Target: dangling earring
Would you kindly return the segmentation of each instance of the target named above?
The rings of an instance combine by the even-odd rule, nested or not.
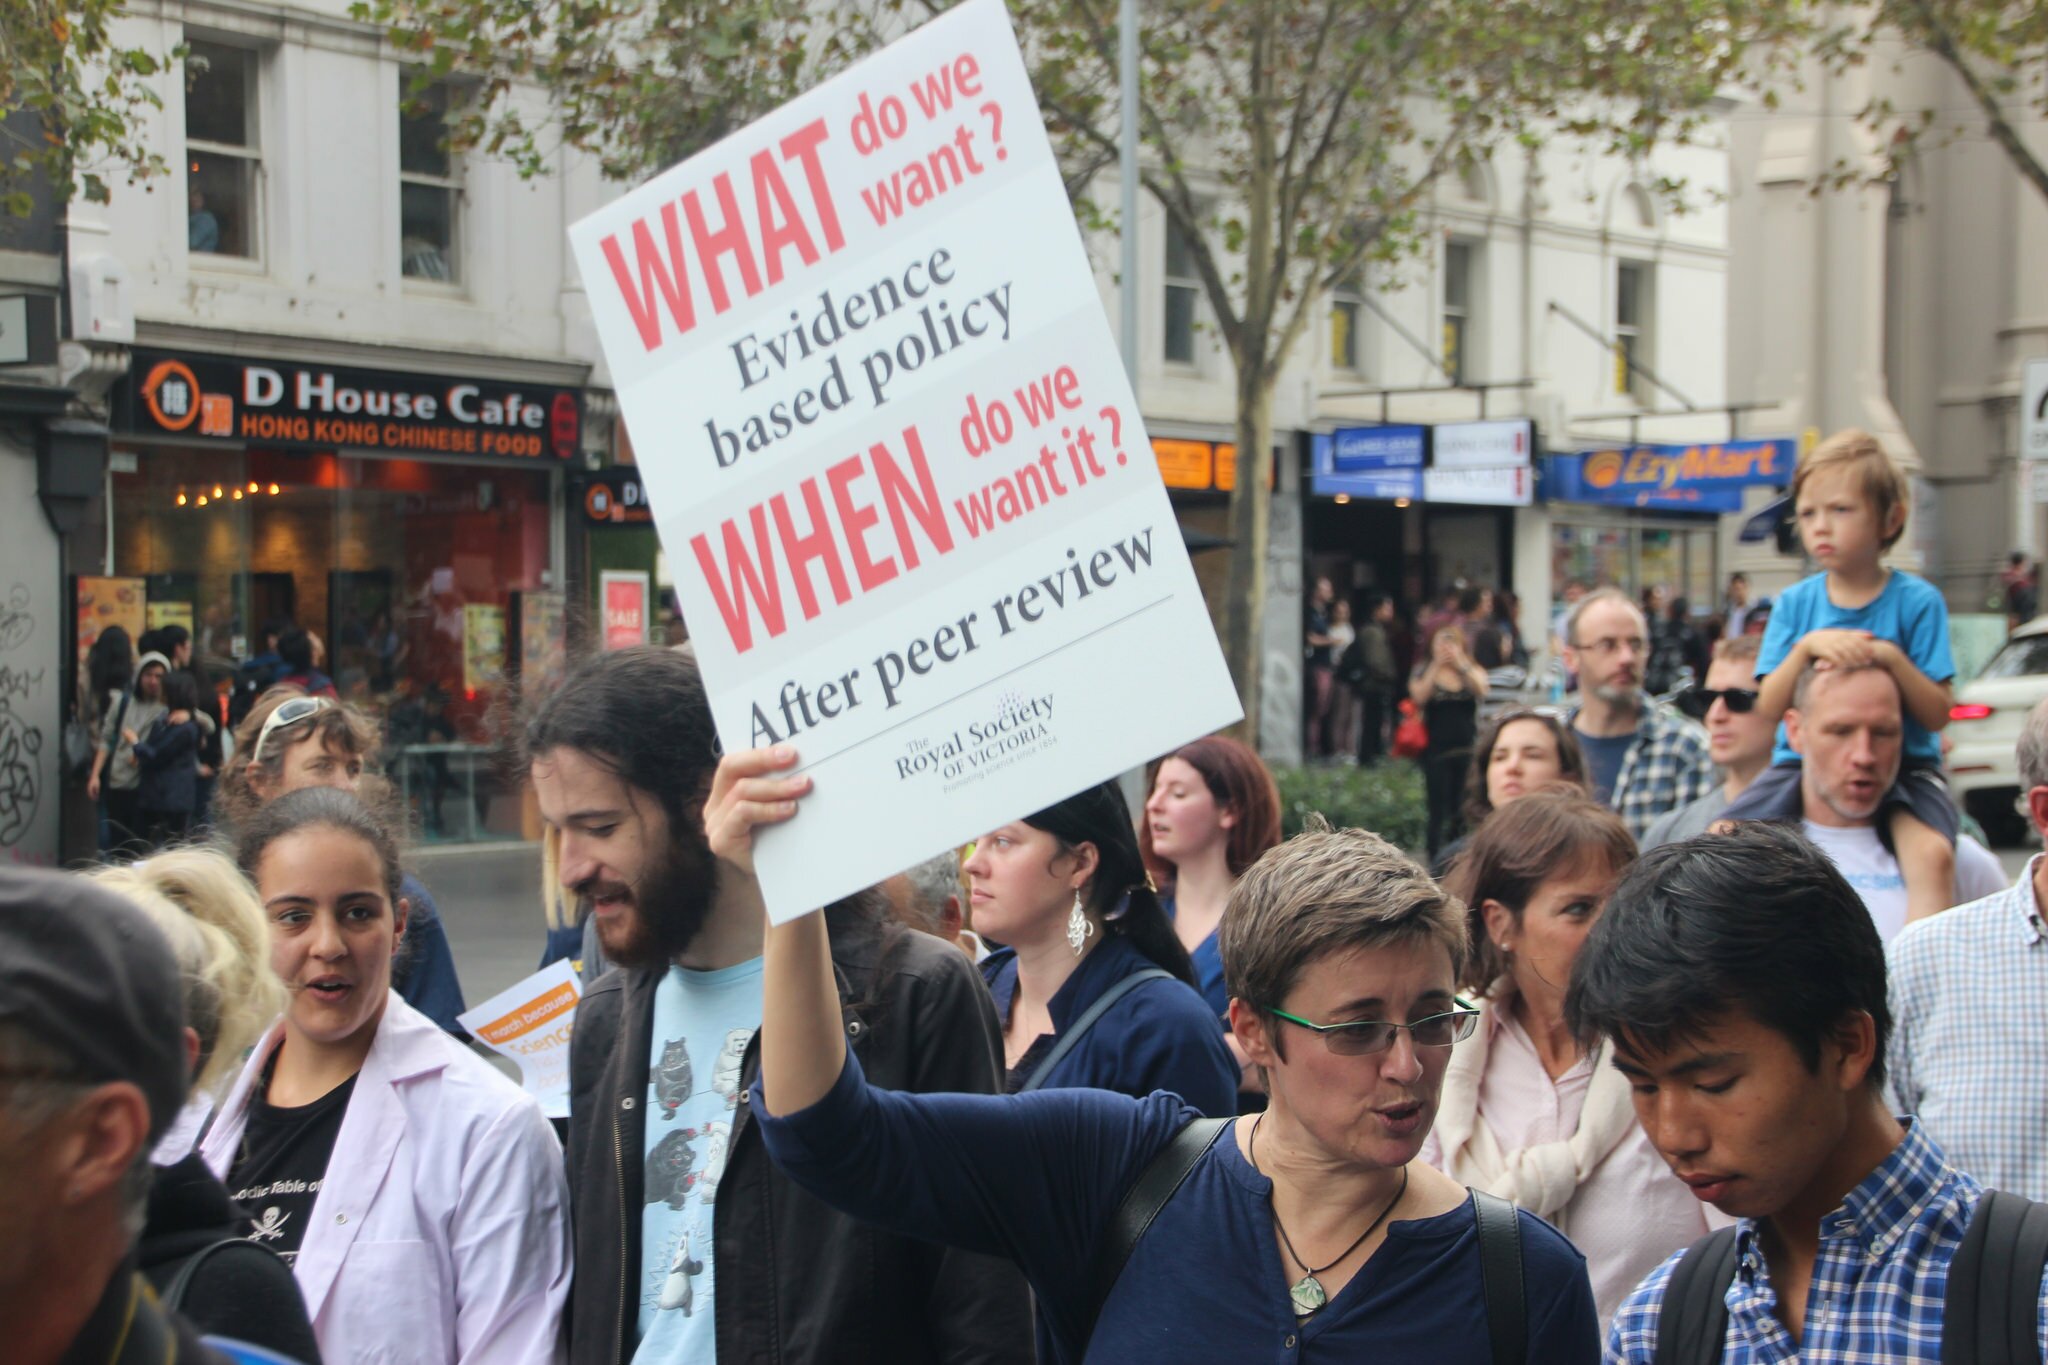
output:
[[[1082,953],[1087,939],[1094,931],[1094,925],[1084,912],[1081,893],[1077,887],[1067,923],[1066,937],[1074,954],[1078,956]]]

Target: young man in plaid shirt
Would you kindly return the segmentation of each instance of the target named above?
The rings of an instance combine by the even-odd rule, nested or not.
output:
[[[1884,951],[1865,906],[1826,858],[1787,826],[1758,823],[1653,850],[1625,876],[1578,958],[1565,1011],[1574,1028],[1613,1039],[1616,1066],[1632,1079],[1637,1118],[1674,1172],[1701,1200],[1738,1219],[1718,1360],[1727,1365],[1813,1360],[1849,1365],[1935,1365],[1941,1361],[1949,1270],[1984,1189],[1954,1167],[1918,1121],[1894,1118],[1882,1096],[1890,1017]],[[1615,1365],[1653,1365],[1677,1254],[1649,1275],[1624,1304],[1611,1328],[1605,1359]],[[2048,1346],[2048,1293],[2031,1293],[2035,1344]]]
[[[1601,588],[1579,600],[1563,620],[1564,662],[1580,679],[1580,704],[1569,720],[1585,757],[1594,797],[1616,811],[1640,842],[1657,818],[1706,794],[1719,780],[1705,730],[1669,706],[1656,704],[1641,688],[1648,652],[1648,625],[1638,607],[1616,588]]]

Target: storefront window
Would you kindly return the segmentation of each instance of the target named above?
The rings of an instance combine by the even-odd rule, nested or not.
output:
[[[1710,524],[1638,525],[1600,522],[1574,523],[1558,521],[1552,528],[1552,597],[1559,600],[1567,583],[1575,580],[1588,586],[1617,586],[1635,597],[1650,585],[1663,588],[1668,597],[1686,596],[1695,615],[1711,610],[1716,602],[1716,528]]]
[[[114,475],[112,530],[118,572],[146,578],[151,624],[182,620],[193,630],[196,665],[214,685],[224,686],[237,663],[258,651],[265,622],[290,621],[319,638],[328,672],[341,696],[382,718],[387,734],[386,770],[428,838],[510,837],[519,833],[518,795],[497,789],[485,719],[504,688],[505,637],[517,594],[544,589],[550,549],[550,475],[546,471],[314,453],[150,448],[137,452],[135,473]]]

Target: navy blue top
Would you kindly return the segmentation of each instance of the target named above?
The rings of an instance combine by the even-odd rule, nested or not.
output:
[[[1492,1365],[1476,1230],[1470,1202],[1447,1214],[1389,1223],[1386,1242],[1320,1312],[1301,1324],[1292,1311],[1269,1203],[1272,1183],[1249,1164],[1228,1132],[1205,1154],[1133,1252],[1089,1339],[1083,1333],[1097,1288],[1090,1273],[1102,1227],[1144,1167],[1194,1114],[1168,1094],[1139,1099],[1093,1090],[1060,1090],[1008,1096],[902,1093],[871,1088],[850,1052],[842,1074],[822,1101],[798,1113],[771,1117],[757,1082],[752,1104],[768,1153],[791,1180],[847,1213],[895,1232],[1014,1260],[1036,1291],[1043,1365],[1140,1361],[1429,1362],[1433,1365]],[[1601,1358],[1597,1314],[1582,1257],[1559,1232],[1526,1211],[1520,1217],[1528,1323],[1528,1360],[1546,1365],[1593,1365]]]
[[[394,963],[393,984],[401,998],[453,1036],[465,1039],[469,1036],[457,1018],[466,1008],[453,956],[434,901],[421,882],[409,872],[403,875],[400,895],[411,904],[403,948]]]
[[[1041,1088],[1095,1087],[1138,1097],[1159,1090],[1171,1092],[1205,1114],[1219,1117],[1235,1115],[1239,1070],[1206,1003],[1192,988],[1177,980],[1153,979],[1136,986],[1100,1017],[1041,1083]],[[1124,977],[1156,965],[1125,939],[1111,932],[1078,966],[1047,1004],[1057,1039],[1100,995]],[[1000,1020],[1008,1020],[1017,985],[1018,970],[1014,950],[1004,948],[981,963]],[[1036,1069],[1037,1059],[1027,1053],[1014,1080],[1021,1085]]]
[[[1224,971],[1220,951],[1220,927],[1211,931],[1190,954],[1196,977],[1196,989],[1221,1023],[1225,1032],[1229,1031],[1228,1015],[1229,997],[1224,981]],[[1177,905],[1174,895],[1160,895],[1160,905],[1170,919],[1177,918]]]
[[[197,806],[197,756],[201,731],[194,720],[173,724],[166,718],[159,720],[148,735],[138,740],[133,748],[139,770],[138,803],[144,811],[191,814]]]

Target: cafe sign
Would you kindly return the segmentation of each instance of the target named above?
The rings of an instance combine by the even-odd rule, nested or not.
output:
[[[200,444],[225,442],[277,449],[362,449],[393,455],[440,454],[519,460],[571,460],[581,448],[582,400],[578,389],[276,361],[255,361],[182,353],[136,351],[115,411],[117,429],[129,434],[169,437]]]

